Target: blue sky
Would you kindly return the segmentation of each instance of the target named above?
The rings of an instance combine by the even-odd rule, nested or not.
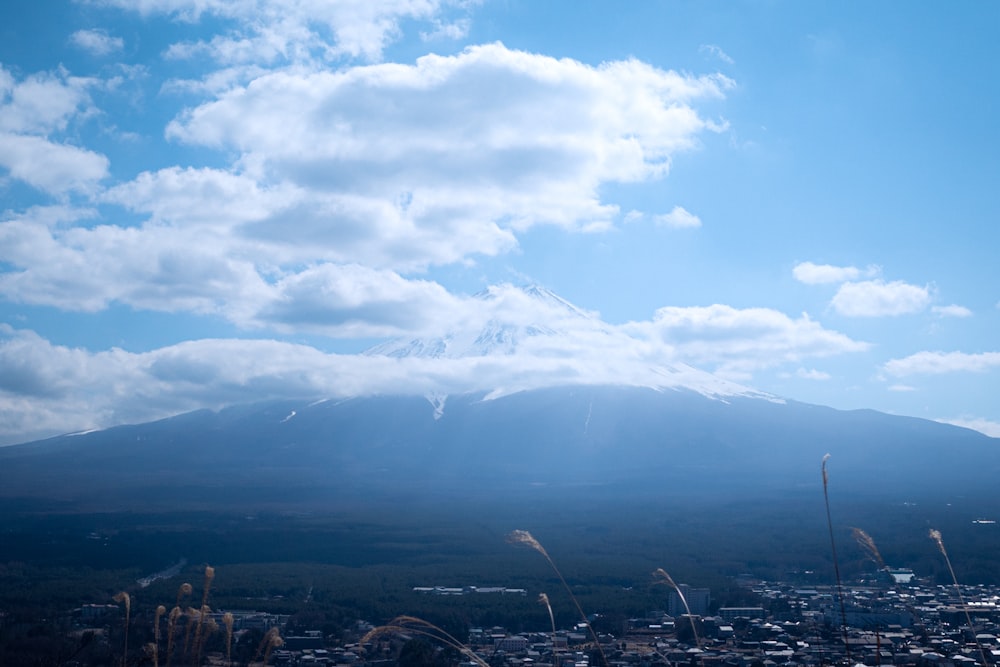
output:
[[[441,393],[488,388],[502,373],[589,377],[594,365],[621,370],[643,364],[687,364],[774,395],[846,409],[867,408],[963,424],[1000,437],[1000,262],[996,261],[1000,138],[996,125],[1000,7],[992,3],[604,2],[297,0],[85,0],[78,2],[6,3],[0,10],[0,444],[261,398],[403,391]],[[493,375],[467,360],[390,361],[357,354],[385,338],[433,337],[501,317],[530,317],[510,285],[541,284],[587,312],[599,327],[570,330],[563,348],[523,348]],[[530,312],[539,323],[561,313]],[[487,288],[499,298],[473,298]]]

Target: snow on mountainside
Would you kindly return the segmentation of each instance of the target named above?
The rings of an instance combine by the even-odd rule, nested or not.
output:
[[[525,390],[564,385],[617,385],[691,391],[716,399],[734,396],[752,397],[781,402],[777,397],[724,379],[671,358],[669,347],[644,344],[543,287],[534,285],[522,288],[506,286],[490,288],[477,294],[490,314],[484,321],[472,319],[455,324],[446,334],[434,338],[395,339],[371,348],[364,354],[399,359],[452,360],[488,360],[508,367],[500,386],[485,389],[487,400]],[[429,398],[440,415],[447,392],[436,392]]]

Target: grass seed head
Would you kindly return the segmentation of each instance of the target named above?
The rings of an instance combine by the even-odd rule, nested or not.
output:
[[[852,528],[852,534],[857,542],[873,562],[878,565],[881,569],[885,569],[886,565],[873,539],[863,530],[859,528]]]
[[[546,551],[537,539],[533,537],[529,531],[523,530],[513,530],[508,534],[507,539],[508,543],[518,545],[522,545],[527,546],[539,552],[548,559],[549,557]]]

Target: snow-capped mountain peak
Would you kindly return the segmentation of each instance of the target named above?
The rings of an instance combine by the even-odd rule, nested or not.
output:
[[[482,391],[489,399],[535,388],[572,385],[617,385],[693,391],[710,397],[747,396],[778,400],[774,397],[695,368],[676,358],[672,348],[665,343],[636,338],[623,328],[604,323],[596,313],[587,312],[545,288],[535,285],[525,287],[497,286],[479,293],[469,300],[469,315],[451,326],[446,333],[434,337],[391,340],[369,349],[365,354],[399,359],[401,363],[419,364],[442,379],[443,385],[426,392],[439,412],[445,395],[462,391]],[[474,386],[469,386],[468,377],[474,377]],[[465,382],[452,380],[460,374]]]

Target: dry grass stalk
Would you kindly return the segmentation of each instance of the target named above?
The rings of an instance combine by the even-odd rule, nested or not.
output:
[[[598,638],[572,591],[554,562],[541,544],[527,530],[514,530],[506,536],[509,544],[528,546],[542,555],[556,574],[575,606],[583,622],[587,627],[592,637],[604,667],[608,667],[608,662]]]
[[[234,618],[232,612],[226,612],[223,616],[223,623],[226,629],[226,655],[227,665],[231,666],[231,652]]]
[[[467,646],[438,626],[417,617],[403,615],[392,619],[388,624],[377,627],[365,634],[358,642],[362,645],[383,635],[417,635],[438,641],[456,650],[467,657],[481,667],[489,667],[491,666]]]
[[[554,647],[555,643],[556,630],[553,611],[547,594],[543,592],[539,596],[538,602],[546,607],[550,620],[552,629],[553,645]]]
[[[190,583],[182,583],[178,590],[177,594],[177,598],[175,603],[175,607],[180,607],[181,599],[192,594],[193,588]]]
[[[203,593],[198,622],[195,633],[194,644],[193,648],[196,653],[195,665],[200,664],[200,654],[203,638],[202,638],[204,622],[208,613],[211,611],[207,604],[211,584],[214,579],[215,573],[214,567],[206,566],[204,573]]]
[[[859,528],[852,528],[852,534],[855,540],[859,545],[871,561],[872,560],[880,569],[886,569],[887,567],[876,545],[871,537],[863,530]]]
[[[124,602],[125,608],[124,640],[122,662],[123,667],[126,665],[126,661],[128,648],[128,639],[130,620],[131,597],[128,592],[122,591],[113,596],[113,601],[120,603]]]
[[[694,618],[687,601],[681,589],[667,572],[662,568],[657,568],[653,573],[654,578],[670,586],[676,592],[682,603],[688,616],[692,629],[696,645],[701,650],[701,643]]]
[[[168,617],[167,659],[167,667],[171,664],[177,620],[183,613],[179,606],[175,606],[171,611]]]
[[[263,664],[266,665],[270,658],[271,651],[277,646],[281,646],[284,643],[276,627],[272,627],[265,634],[260,643],[251,663],[256,662],[257,658],[263,654]]]
[[[203,605],[199,612],[199,618],[192,650],[195,655],[194,665],[201,665],[201,657],[203,646],[208,634],[213,628],[217,629],[217,625],[214,620],[209,617],[212,609],[207,605]]]
[[[184,612],[186,617],[185,630],[185,634],[182,654],[187,657],[189,654],[189,650],[191,635],[191,630],[199,613],[198,611],[191,607],[188,607]]]
[[[939,550],[943,556],[952,579],[955,589],[963,608],[970,631],[972,633],[979,651],[983,666],[988,667],[989,663],[987,661],[984,648],[976,635],[974,627],[962,592],[945,547],[943,541],[940,531],[932,528],[929,532],[929,536],[937,545]]]
[[[830,457],[829,452],[822,458],[822,475],[824,496],[832,554],[834,566],[837,590],[841,615],[843,640],[848,663],[852,664],[846,618],[846,609],[843,596],[843,591],[839,569],[839,563],[836,550],[828,492],[828,481],[827,462]]]
[[[153,657],[154,667],[158,667],[158,652],[160,641],[160,622],[162,617],[166,612],[165,606],[159,605],[156,609],[154,619],[154,630]]]

